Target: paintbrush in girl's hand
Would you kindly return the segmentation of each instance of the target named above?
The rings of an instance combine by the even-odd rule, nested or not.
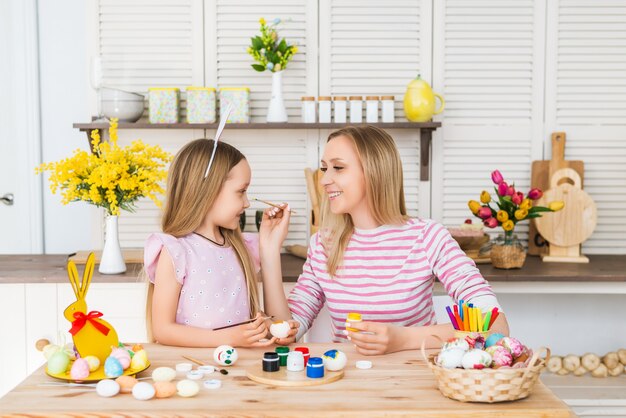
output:
[[[254,322],[255,321],[258,319],[256,318],[242,322],[216,328],[213,329],[213,331],[215,331],[229,328]],[[264,317],[260,318],[264,320],[275,318],[274,317],[274,316],[266,316]]]
[[[275,203],[268,201],[256,198],[253,198],[253,200],[261,202],[273,207],[283,210],[283,208],[279,205]],[[296,211],[294,210],[290,210],[291,214],[296,214]]]

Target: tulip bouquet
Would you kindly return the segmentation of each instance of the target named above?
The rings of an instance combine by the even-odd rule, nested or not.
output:
[[[494,187],[497,199],[493,199],[490,193],[485,190],[480,194],[480,202],[471,199],[468,203],[469,208],[473,214],[481,219],[486,227],[493,228],[501,226],[505,232],[505,244],[511,242],[516,224],[521,221],[534,218],[541,217],[543,212],[553,212],[561,210],[564,206],[563,201],[554,201],[549,203],[548,207],[538,206],[533,206],[533,201],[542,197],[543,193],[540,189],[536,188],[531,189],[526,196],[521,192],[515,189],[514,184],[510,185],[505,181],[501,173],[497,169],[491,173],[491,179],[496,186]],[[496,208],[492,207],[492,202]]]

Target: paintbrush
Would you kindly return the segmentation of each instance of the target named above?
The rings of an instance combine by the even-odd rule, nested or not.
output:
[[[182,356],[182,357],[198,365],[203,366],[207,365],[206,363],[189,356],[183,355]],[[224,369],[221,369],[215,366],[212,366],[217,370],[222,374],[225,375],[229,374],[228,373],[228,371]]]
[[[215,331],[229,328],[237,326],[246,324],[251,323],[257,320],[257,318],[255,318],[242,322],[228,325],[212,329]],[[273,316],[265,316],[267,317],[262,317],[263,320],[272,319],[275,317]]]
[[[273,207],[283,210],[283,208],[279,205],[275,203],[261,199],[255,198],[253,198],[253,200],[261,202]],[[295,210],[291,210],[290,213],[292,214],[296,214],[296,212]]]

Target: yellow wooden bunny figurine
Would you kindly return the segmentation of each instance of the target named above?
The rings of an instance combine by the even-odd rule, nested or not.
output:
[[[85,298],[94,272],[95,260],[94,254],[90,253],[88,257],[83,275],[82,282],[80,281],[75,263],[72,261],[68,261],[67,267],[69,279],[75,294],[77,300],[67,307],[64,312],[65,318],[73,324],[69,331],[72,335],[73,341],[76,349],[81,357],[92,355],[98,357],[102,365],[111,352],[112,348],[118,346],[118,336],[114,328],[109,323],[99,318],[104,315],[98,311],[94,311],[88,312],[87,304]]]

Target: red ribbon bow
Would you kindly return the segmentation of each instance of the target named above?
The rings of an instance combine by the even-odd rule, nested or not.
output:
[[[107,326],[95,320],[95,319],[103,316],[103,313],[96,311],[91,311],[86,315],[82,312],[75,312],[73,315],[75,319],[72,323],[72,328],[68,331],[73,335],[75,335],[83,328],[87,321],[88,321],[99,331],[106,336],[110,330]]]

